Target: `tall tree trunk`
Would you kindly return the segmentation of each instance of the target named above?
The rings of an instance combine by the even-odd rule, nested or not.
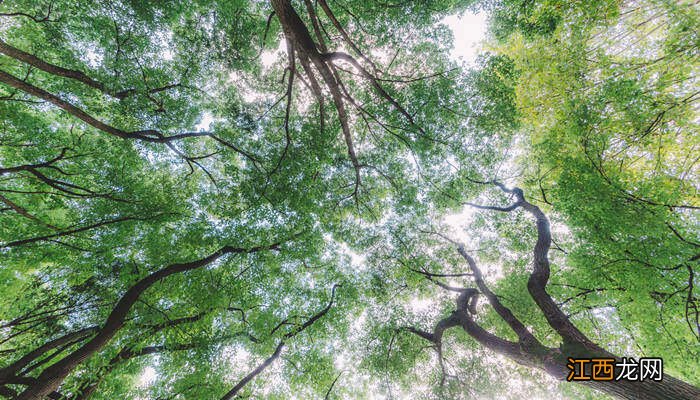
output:
[[[102,349],[122,327],[131,308],[145,291],[155,283],[171,275],[196,269],[210,264],[224,255],[229,254],[251,253],[263,250],[277,249],[279,243],[268,246],[262,246],[246,249],[227,246],[222,248],[206,257],[191,262],[172,264],[145,277],[130,287],[113,308],[104,325],[94,337],[82,346],[59,361],[45,369],[37,378],[36,383],[30,386],[17,396],[15,400],[41,400],[50,393],[58,389],[67,376],[79,365],[94,354]]]
[[[511,189],[496,181],[486,182],[475,181],[475,183],[492,184],[498,186],[502,191],[515,196],[516,202],[507,207],[470,204],[476,208],[508,213],[520,207],[536,219],[537,241],[533,250],[533,269],[527,283],[528,291],[551,328],[564,340],[560,347],[546,347],[532,333],[498,298],[488,287],[476,262],[465,249],[464,245],[441,235],[455,245],[459,254],[467,261],[477,288],[458,289],[461,293],[456,302],[456,310],[436,324],[432,332],[425,332],[408,326],[407,330],[435,344],[440,356],[442,337],[445,330],[455,327],[460,327],[481,345],[522,365],[542,370],[558,380],[565,380],[571,371],[567,366],[570,359],[612,358],[620,362],[621,358],[595,343],[579,330],[548,293],[546,287],[550,273],[549,250],[552,241],[549,220],[539,208],[526,200],[520,187]],[[615,380],[621,370],[616,366],[613,371],[613,380],[605,381],[595,380],[573,380],[571,384],[578,383],[618,398],[632,400],[700,400],[700,388],[665,374],[661,381],[647,380],[643,381]],[[518,341],[511,341],[493,334],[479,325],[473,316],[475,314],[471,298],[470,296],[481,293],[500,317],[518,336]],[[590,376],[590,371],[586,371],[585,376]],[[435,278],[427,274],[430,280]]]
[[[700,399],[700,389],[685,382],[664,374],[663,380],[659,382],[651,381],[638,382],[626,381],[591,381],[586,385],[600,391],[618,398],[632,400],[696,400]]]
[[[607,394],[617,398],[629,400],[700,400],[700,388],[668,375],[664,373],[662,381],[654,381],[650,380],[640,381],[619,380],[603,381],[596,380],[572,381],[572,385],[575,382]],[[551,363],[545,368],[550,375],[559,380],[565,379],[570,371],[566,366],[567,362],[566,357],[561,357],[555,363]]]
[[[453,326],[461,325],[464,330],[478,342],[484,346],[522,365],[542,370],[557,380],[565,380],[571,370],[567,366],[569,357],[576,358],[586,358],[611,357],[618,360],[622,359],[606,351],[600,352],[600,346],[580,343],[569,344],[561,348],[527,347],[515,342],[509,342],[490,333],[482,328],[466,313],[467,309],[459,309],[449,317],[442,320],[436,327],[434,333],[426,337],[424,332],[416,332],[430,341],[439,341],[443,331]],[[668,375],[664,373],[662,381],[647,380],[643,381],[615,380],[608,381],[576,380],[569,382],[573,384],[581,384],[620,399],[633,400],[700,400],[700,388]],[[618,368],[613,375],[617,376]]]

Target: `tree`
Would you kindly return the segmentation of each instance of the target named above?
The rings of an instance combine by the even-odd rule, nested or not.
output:
[[[527,290],[549,325],[562,339],[562,344],[557,348],[543,345],[510,309],[502,304],[498,297],[487,285],[480,269],[463,244],[450,240],[457,248],[457,252],[466,260],[476,288],[445,288],[461,293],[457,299],[455,311],[438,322],[431,333],[408,327],[409,331],[435,344],[439,357],[442,357],[442,337],[447,329],[458,326],[483,346],[508,357],[525,366],[540,368],[557,379],[568,374],[570,358],[594,359],[599,358],[621,359],[594,342],[576,327],[547,292],[546,287],[551,273],[548,253],[552,243],[552,237],[549,221],[541,209],[526,200],[522,188],[509,189],[499,182],[492,183],[515,197],[515,202],[507,207],[495,206],[476,206],[480,208],[502,212],[511,212],[520,208],[533,215],[537,229],[537,239],[533,253],[533,269],[527,281]],[[698,389],[675,378],[666,376],[663,384],[654,382],[596,381],[581,381],[605,393],[628,399],[645,398],[652,399],[685,398],[690,399],[698,396]],[[516,342],[492,334],[479,325],[471,315],[477,314],[476,302],[479,295],[483,295],[496,313],[518,338]],[[432,280],[435,275],[424,271],[423,274]]]
[[[515,33],[502,43],[503,56],[508,55],[523,77],[516,89],[526,128],[531,133],[531,193],[541,192],[544,200],[562,216],[582,243],[569,253],[569,260],[578,266],[570,279],[593,283],[594,287],[607,289],[597,304],[614,303],[625,327],[642,347],[672,350],[664,358],[684,359],[697,356],[697,342],[700,337],[694,271],[697,258],[696,214],[698,203],[696,183],[697,166],[688,152],[694,148],[697,138],[697,125],[692,121],[697,97],[691,83],[695,76],[687,67],[694,64],[692,53],[696,39],[690,27],[698,20],[697,10],[676,3],[656,2],[621,7],[607,2],[593,3],[584,11],[562,13],[562,25],[550,36]],[[565,8],[550,7],[546,13],[561,13]],[[662,326],[663,335],[648,332]],[[692,376],[699,372],[690,366]]]
[[[476,345],[563,380],[568,357],[649,355],[666,357],[664,382],[586,382],[591,388],[623,398],[697,398],[697,365],[688,366],[673,345],[695,354],[700,336],[694,267],[697,261],[695,162],[680,156],[697,142],[693,104],[697,96],[678,85],[693,80],[695,10],[685,5],[658,3],[628,6],[605,1],[588,6],[546,1],[464,3],[447,0],[389,4],[360,1],[299,1],[93,2],[18,0],[0,3],[0,99],[3,121],[0,143],[0,272],[2,276],[0,396],[13,399],[185,398],[290,397],[361,398],[378,389],[391,394],[425,382],[424,396],[462,397],[481,391],[496,395]],[[473,71],[449,58],[450,33],[440,20],[473,6],[492,13],[493,44]],[[659,52],[643,59],[606,53],[603,40],[615,40],[608,30],[617,23],[638,31],[651,22],[635,18],[649,13],[664,26]],[[462,208],[501,211],[499,216],[480,214],[471,225],[482,248],[477,257],[438,221]],[[496,283],[479,265],[514,262]],[[632,336],[638,350],[607,342],[606,337]],[[555,240],[545,211],[555,216],[554,225],[571,228]],[[417,296],[433,299],[423,314],[410,306]],[[536,234],[527,229],[519,209],[536,218]],[[602,300],[619,303],[613,314],[600,316]],[[469,380],[460,378],[466,369],[449,361],[476,363]],[[509,207],[490,189],[493,185],[515,200]],[[521,177],[511,189],[507,170],[520,169]],[[153,371],[154,382],[136,382],[143,371]],[[587,321],[592,315],[609,326],[608,332]],[[580,56],[601,45],[593,62]],[[526,252],[535,240],[532,273]],[[542,193],[539,206],[524,193]],[[577,391],[572,383],[561,383],[559,391]],[[551,245],[563,253],[549,260]],[[659,321],[647,309],[660,306]],[[255,378],[262,374],[272,377],[269,384]],[[434,366],[416,369],[425,360]]]

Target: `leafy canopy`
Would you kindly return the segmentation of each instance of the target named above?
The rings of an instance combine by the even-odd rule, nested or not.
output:
[[[394,398],[519,398],[557,394],[591,398],[600,395],[499,357],[468,330],[450,329],[439,342],[425,334],[455,309],[455,292],[476,284],[480,293],[474,323],[506,342],[520,339],[496,305],[507,307],[545,347],[558,348],[561,334],[528,291],[534,244],[543,234],[534,228],[531,211],[499,213],[478,207],[519,201],[511,186],[523,187],[528,205],[545,211],[553,225],[548,293],[566,318],[591,340],[618,355],[664,357],[665,371],[694,385],[700,384],[699,346],[697,146],[698,10],[687,3],[654,0],[627,3],[499,0],[474,3],[440,0],[419,2],[317,1],[11,1],[0,2],[0,381],[0,397],[26,396],[32,390],[69,399],[154,398]],[[469,10],[490,15],[490,38],[473,68],[449,58],[453,35],[442,19]],[[467,258],[455,250],[450,238],[462,240],[486,278],[480,284]]]

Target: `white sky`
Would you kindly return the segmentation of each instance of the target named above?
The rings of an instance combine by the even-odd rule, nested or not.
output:
[[[484,13],[475,14],[467,12],[461,15],[454,15],[444,18],[443,22],[451,28],[454,38],[454,47],[451,56],[468,64],[473,64],[478,53],[481,42],[485,39],[487,24],[487,15]]]
[[[450,57],[466,66],[470,66],[474,64],[482,43],[485,39],[487,19],[485,14],[464,13],[447,17],[442,21],[452,30],[454,39],[454,47],[450,53]],[[456,240],[468,241],[469,236],[466,228],[473,218],[474,209],[470,207],[465,207],[460,212],[446,216],[440,222],[450,229]],[[421,313],[434,306],[435,299],[415,298],[407,306],[410,311]],[[284,53],[285,49],[281,46],[277,50],[264,52],[261,61],[265,69],[270,68]],[[147,385],[152,383],[156,374],[154,369],[147,367],[143,372],[140,384]],[[196,126],[196,130],[208,130],[213,120],[211,113],[204,113],[201,122]],[[364,257],[345,249],[352,258],[352,264],[356,268],[364,263]],[[369,397],[375,399],[383,399],[383,394],[375,393]]]
[[[460,15],[454,15],[444,18],[442,22],[444,23],[452,30],[454,39],[454,47],[450,55],[454,59],[462,62],[468,65],[473,65],[485,37],[487,26],[487,15],[484,13],[473,14],[475,13],[466,12]],[[280,41],[280,47],[274,51],[266,51],[262,53],[262,61],[264,68],[268,68],[286,51],[283,45],[283,41]],[[209,126],[213,119],[211,114],[205,113],[200,123],[194,128],[199,131],[208,130]]]

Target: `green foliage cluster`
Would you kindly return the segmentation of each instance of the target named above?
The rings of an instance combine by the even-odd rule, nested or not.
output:
[[[597,398],[593,391],[558,382],[495,354],[461,329],[446,333],[439,348],[410,330],[429,331],[455,308],[455,287],[474,286],[468,266],[444,235],[465,241],[498,298],[547,346],[558,347],[560,339],[527,291],[537,233],[529,213],[497,213],[467,205],[508,205],[515,197],[488,184],[494,179],[518,187],[552,219],[551,281],[547,289],[573,323],[595,341],[622,355],[664,356],[666,371],[690,383],[700,385],[700,349],[698,277],[698,168],[697,83],[700,13],[690,3],[656,0],[623,3],[609,0],[579,2],[517,0],[396,2],[353,0],[321,1],[140,1],[0,0],[0,395],[12,399],[102,331],[129,291],[160,271],[206,259],[227,246],[237,250],[144,287],[112,337],[71,369],[52,396],[70,400],[128,398],[219,399],[255,369],[264,366],[236,395],[257,398],[521,398],[526,393]],[[470,9],[490,15],[490,40],[473,68],[448,57],[453,37],[442,18]],[[500,315],[480,296],[477,323],[501,339],[519,340]],[[9,383],[2,374],[33,350],[84,329],[83,335],[49,349],[16,372],[26,380]],[[305,31],[329,49],[322,60],[332,67],[333,81],[326,77],[296,36]],[[279,4],[293,6],[304,26],[284,26]],[[358,64],[332,58],[332,51],[345,52]],[[456,213],[463,219],[458,230],[447,228]],[[335,81],[343,101],[332,101],[333,85]]]

